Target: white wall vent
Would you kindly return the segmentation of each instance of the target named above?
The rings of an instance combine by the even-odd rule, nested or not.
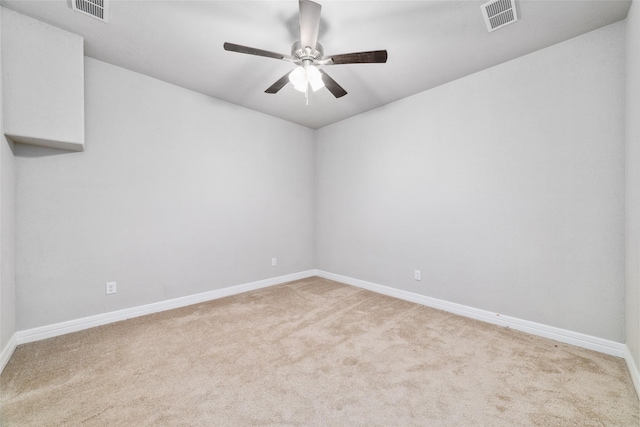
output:
[[[77,11],[97,19],[104,22],[108,22],[108,0],[71,0],[72,8]]]
[[[493,0],[481,5],[482,13],[489,32],[496,30],[517,21],[517,14],[514,0]]]

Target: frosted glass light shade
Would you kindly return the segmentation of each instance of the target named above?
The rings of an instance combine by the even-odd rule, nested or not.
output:
[[[322,75],[316,67],[312,66],[297,66],[289,75],[289,79],[295,89],[302,92],[306,92],[309,84],[314,92],[323,87],[324,87],[324,83],[322,79]]]
[[[322,79],[322,76],[320,72],[316,67],[312,66],[308,66],[306,69],[306,73],[307,79],[311,87],[314,92],[323,87],[324,87],[324,83]]]
[[[295,89],[302,92],[306,92],[308,82],[306,72],[302,66],[297,66],[289,75],[289,80],[293,85]]]

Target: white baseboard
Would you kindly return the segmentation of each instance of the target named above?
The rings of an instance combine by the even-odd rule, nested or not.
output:
[[[632,379],[634,386],[639,399],[640,399],[640,372],[634,360],[630,350],[626,344],[625,347],[625,353],[624,357]]]
[[[17,332],[15,336],[17,345],[23,344],[70,333],[127,319],[186,306],[271,286],[310,277],[316,275],[315,269],[302,272],[281,276],[220,289],[173,299],[87,317],[44,326]]]
[[[5,367],[9,361],[15,350],[17,346],[17,337],[15,333],[14,333],[9,341],[1,351],[0,354],[0,374],[2,373]]]
[[[482,310],[418,294],[319,270],[309,270],[301,272],[239,285],[131,308],[73,320],[16,332],[0,354],[0,374],[4,368],[18,345],[61,335],[136,317],[186,306],[305,278],[317,276],[376,292],[478,320],[519,330],[543,337],[612,355],[625,359],[637,391],[640,397],[640,376],[627,345],[579,333]]]
[[[541,324],[495,313],[418,294],[364,281],[319,270],[316,274],[321,277],[358,287],[401,299],[471,318],[529,333],[561,342],[619,357],[625,357],[625,344],[599,338],[580,333]]]

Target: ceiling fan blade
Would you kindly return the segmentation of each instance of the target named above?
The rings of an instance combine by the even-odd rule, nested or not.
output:
[[[270,94],[274,94],[276,93],[286,85],[289,81],[289,76],[290,72],[288,72],[288,73],[275,82],[275,83],[265,90],[265,92]]]
[[[239,45],[231,43],[225,42],[223,46],[225,50],[240,53],[266,57],[278,59],[291,59],[288,55],[281,54],[260,49]]]
[[[302,48],[309,47],[315,50],[317,41],[320,23],[321,5],[318,4],[309,0],[299,0],[300,39]]]
[[[337,98],[339,98],[347,94],[347,92],[334,80],[325,72],[323,70],[319,70],[322,76],[322,79],[324,83],[326,88]]]
[[[342,54],[332,56],[330,61],[328,61],[327,65],[331,65],[359,63],[386,63],[388,54],[386,50],[379,50],[375,51],[372,51]]]

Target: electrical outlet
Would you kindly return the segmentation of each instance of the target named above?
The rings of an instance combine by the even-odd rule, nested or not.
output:
[[[278,266],[277,265],[277,258],[272,258],[271,262],[271,266],[274,267]]]
[[[419,281],[421,280],[421,271],[419,270],[414,270],[414,280]]]
[[[106,285],[105,291],[107,295],[111,294],[115,294],[117,291],[117,283],[115,282],[107,282]]]

